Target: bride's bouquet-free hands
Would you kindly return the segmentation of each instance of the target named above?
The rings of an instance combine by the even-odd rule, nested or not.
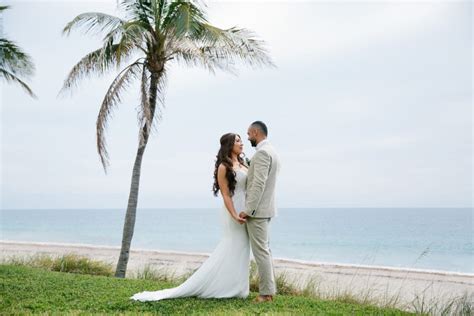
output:
[[[246,223],[246,219],[241,217],[240,215],[235,214],[233,215],[232,216],[236,222],[237,221],[239,224],[243,224]]]
[[[248,214],[247,214],[243,211],[241,211],[238,216],[240,219],[245,221],[246,223],[247,217],[249,217]]]

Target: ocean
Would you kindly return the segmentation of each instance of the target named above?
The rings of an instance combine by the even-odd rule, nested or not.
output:
[[[286,258],[321,262],[401,267],[474,273],[474,252],[473,239],[474,235],[473,208],[284,208],[278,210],[278,216],[271,220],[270,245],[274,258]],[[12,241],[58,242],[119,246],[121,241],[125,209],[28,209],[16,210],[2,209],[1,214],[1,239]],[[226,215],[224,209],[138,209],[132,245],[132,249],[168,250],[210,253],[218,243],[221,232],[220,216]]]

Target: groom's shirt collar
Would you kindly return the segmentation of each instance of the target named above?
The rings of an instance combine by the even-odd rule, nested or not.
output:
[[[263,140],[257,144],[256,149],[257,150],[258,150],[263,146],[269,142],[267,141],[269,140],[265,139]]]

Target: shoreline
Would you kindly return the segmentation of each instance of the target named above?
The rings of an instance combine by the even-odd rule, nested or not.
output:
[[[344,264],[308,261],[283,258],[274,258],[274,267],[276,275],[284,275],[286,281],[301,289],[310,286],[318,296],[324,299],[329,299],[339,296],[347,297],[347,295],[363,299],[368,297],[381,304],[395,302],[402,309],[410,310],[413,306],[430,303],[437,304],[447,304],[454,299],[467,295],[470,301],[474,301],[474,274],[449,271],[445,271],[363,265]],[[0,240],[0,258],[2,262],[10,257],[43,254],[57,256],[72,253],[108,263],[114,267],[117,262],[120,251],[120,246],[47,242],[36,242]],[[208,257],[209,253],[188,252],[142,249],[131,248],[127,270],[127,277],[133,276],[147,267],[177,276],[185,275],[200,267]]]
[[[274,257],[273,260],[278,262],[290,264],[298,264],[317,267],[322,266],[336,268],[352,268],[389,271],[406,272],[428,273],[431,274],[457,276],[474,277],[474,273],[444,270],[401,267],[357,264],[332,262],[314,261],[290,258],[282,257]],[[74,243],[52,242],[17,241],[15,240],[0,240],[0,245],[7,244],[17,244],[45,246],[74,247],[97,249],[120,250],[121,246],[101,245],[94,244]],[[132,248],[130,252],[148,252],[152,253],[174,255],[208,257],[211,253],[160,249],[136,248]]]

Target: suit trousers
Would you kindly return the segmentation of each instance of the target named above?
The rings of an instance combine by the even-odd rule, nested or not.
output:
[[[261,218],[247,217],[247,221],[246,226],[249,237],[251,247],[257,266],[259,277],[259,295],[272,295],[276,294],[276,290],[275,277],[272,256],[269,244],[269,226],[271,218]]]

